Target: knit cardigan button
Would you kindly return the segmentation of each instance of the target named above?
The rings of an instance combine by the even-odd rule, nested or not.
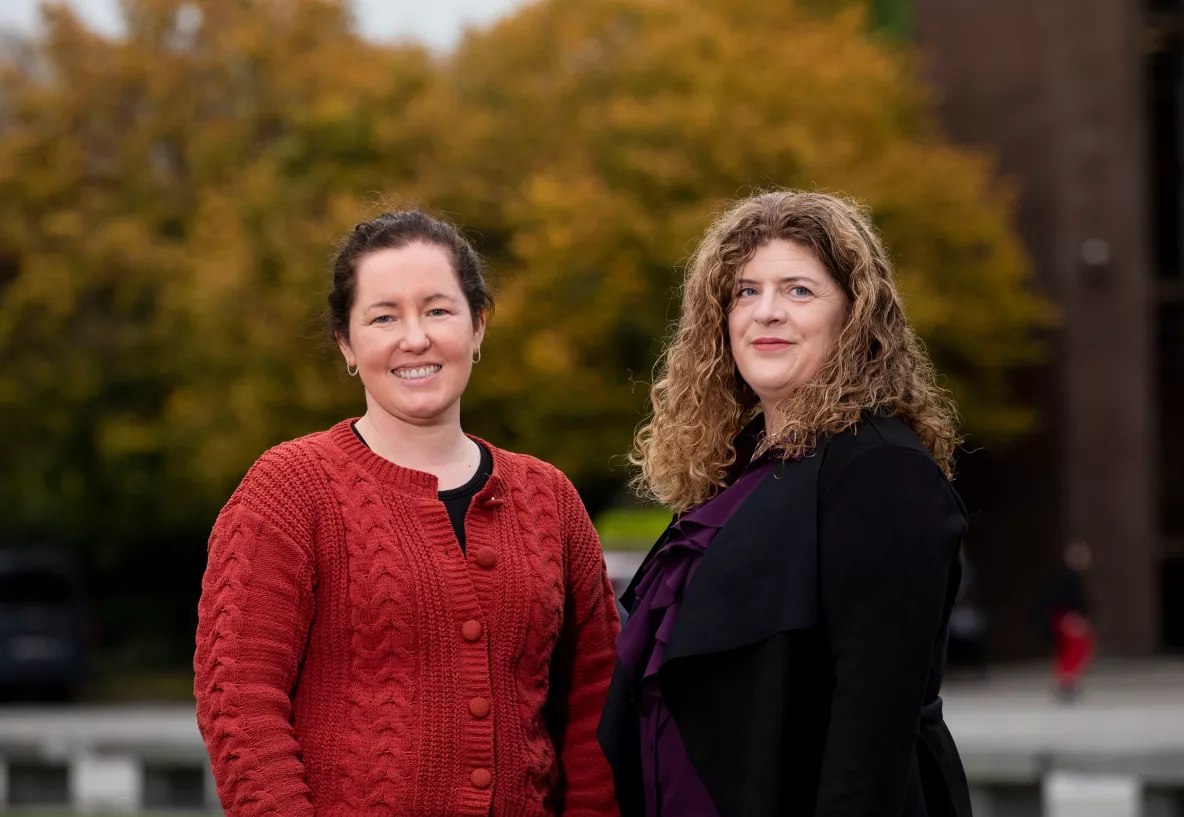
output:
[[[478,565],[484,569],[491,569],[496,565],[497,559],[497,554],[495,550],[488,547],[480,548],[476,553],[476,560]]]
[[[483,631],[483,627],[480,621],[474,620],[468,620],[462,625],[461,634],[464,639],[469,642],[475,642],[481,638]]]
[[[476,719],[482,719],[488,716],[491,710],[490,703],[487,698],[477,697],[471,700],[469,704],[469,711]]]
[[[492,776],[489,770],[482,768],[477,768],[471,774],[471,781],[474,787],[478,789],[486,789],[492,784]]]

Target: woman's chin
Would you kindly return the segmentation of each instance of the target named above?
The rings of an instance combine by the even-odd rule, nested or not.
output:
[[[441,395],[425,394],[414,396],[412,400],[403,396],[399,399],[378,401],[381,408],[393,417],[414,424],[429,424],[449,415],[450,411],[457,402],[457,398],[449,399]]]

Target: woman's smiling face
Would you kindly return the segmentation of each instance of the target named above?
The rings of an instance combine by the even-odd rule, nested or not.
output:
[[[847,314],[849,300],[810,248],[782,239],[777,239],[758,247],[751,258],[737,273],[728,322],[729,345],[740,375],[758,396],[766,412],[814,376],[830,354],[840,336]]]
[[[368,404],[375,404],[397,419],[417,425],[432,424],[454,412],[459,413],[459,402],[470,377],[474,356],[482,341],[485,325],[484,316],[474,316],[462,290],[448,250],[432,244],[414,242],[396,249],[384,249],[368,254],[358,262],[353,305],[350,312],[348,339],[339,337],[339,344],[348,364],[356,365],[368,397]]]

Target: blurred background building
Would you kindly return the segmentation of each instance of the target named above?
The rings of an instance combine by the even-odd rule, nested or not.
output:
[[[1092,544],[1096,557],[1091,585],[1104,647],[1127,655],[1184,650],[1184,269],[1181,248],[1184,237],[1184,83],[1182,49],[1184,5],[1173,0],[1146,0],[1143,4],[1102,0],[1001,0],[985,3],[920,0],[914,5],[916,33],[928,75],[940,92],[942,118],[956,140],[987,146],[998,156],[1001,172],[1017,181],[1019,230],[1033,260],[1039,287],[1060,307],[1062,323],[1049,333],[1052,353],[1048,363],[1017,375],[1023,392],[1041,408],[1039,428],[1004,450],[981,450],[963,458],[960,488],[976,512],[970,546],[993,627],[992,652],[1001,658],[1036,652],[1035,608],[1016,603],[1017,598],[1039,598],[1050,567],[1068,540],[1077,536]]]

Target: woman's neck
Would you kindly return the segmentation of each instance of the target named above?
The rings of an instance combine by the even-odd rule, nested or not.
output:
[[[464,434],[459,421],[459,411],[454,417],[426,425],[410,423],[395,417],[378,407],[371,406],[357,424],[360,433],[375,453],[403,467],[434,474],[444,482],[452,481],[447,477],[456,471],[457,467],[472,460],[476,445]]]

